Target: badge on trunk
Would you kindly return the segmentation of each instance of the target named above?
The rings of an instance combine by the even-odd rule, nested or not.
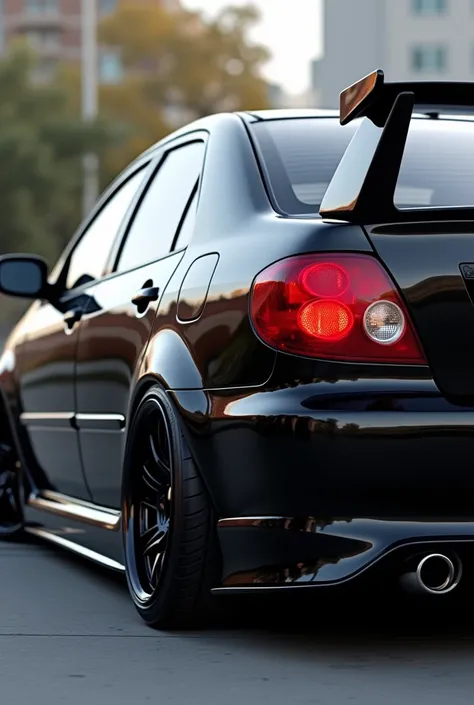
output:
[[[460,265],[461,270],[462,274],[465,279],[474,279],[474,263],[466,263]]]

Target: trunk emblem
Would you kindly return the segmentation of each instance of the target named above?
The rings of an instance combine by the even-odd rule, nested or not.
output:
[[[474,264],[470,263],[465,263],[467,264],[462,264],[460,265],[463,276],[467,279],[474,279]]]

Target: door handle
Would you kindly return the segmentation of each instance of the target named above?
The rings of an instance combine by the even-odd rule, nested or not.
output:
[[[132,299],[132,303],[137,307],[138,312],[143,313],[151,302],[158,300],[159,294],[159,287],[151,286],[146,286],[138,292],[135,295]]]
[[[82,309],[72,309],[64,315],[64,322],[68,330],[72,330],[73,326],[80,321],[82,317]]]

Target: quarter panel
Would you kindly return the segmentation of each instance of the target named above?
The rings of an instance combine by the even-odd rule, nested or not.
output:
[[[472,223],[453,223],[452,222],[373,226],[368,229],[370,240],[402,293],[435,381],[443,393],[456,401],[471,405],[474,399],[474,378],[472,374],[472,361],[474,350],[474,310],[468,287],[464,284],[460,265],[474,261],[474,229]]]
[[[234,114],[212,117],[206,124],[209,130],[206,157],[200,186],[195,228],[192,241],[167,287],[154,323],[149,352],[140,370],[140,377],[159,375],[169,389],[221,388],[264,385],[272,374],[277,354],[255,337],[249,318],[249,294],[252,283],[258,272],[275,261],[291,255],[315,251],[373,251],[362,228],[345,224],[328,224],[317,218],[287,218],[277,215],[271,207],[254,151],[243,120]],[[204,303],[193,320],[179,320],[178,310],[193,311],[196,306],[196,288],[203,290],[208,286],[209,274],[204,272],[200,285],[196,279],[187,281],[185,276],[193,262],[211,254],[220,256]],[[179,354],[183,364],[178,367],[164,362],[165,352],[162,342]]]
[[[319,380],[306,384],[295,382],[294,387],[219,391],[207,392],[205,401],[196,397],[196,392],[178,391],[173,396],[183,420],[193,456],[208,486],[220,517],[290,516],[347,517],[360,516],[447,515],[460,516],[469,511],[474,495],[474,478],[465,462],[453,462],[453,439],[461,458],[470,457],[473,448],[474,406],[468,409],[451,404],[441,395],[434,382],[420,378],[405,383],[388,374],[375,384],[369,380],[330,382]]]
[[[302,220],[281,218],[272,212],[264,215],[255,214],[247,218],[235,230],[224,232],[211,243],[193,243],[169,282],[154,323],[152,337],[141,375],[156,374],[163,378],[163,363],[167,368],[166,386],[172,389],[221,388],[265,385],[272,375],[277,354],[256,337],[249,318],[249,295],[252,283],[257,273],[276,260],[296,254],[314,251],[348,250],[367,251],[372,250],[361,228],[355,226],[329,225],[317,219]],[[195,306],[196,281],[187,289],[185,278],[191,264],[199,258],[213,252],[219,252],[219,258],[200,317],[185,322],[178,319],[178,305],[189,311]],[[184,365],[175,366],[164,363],[165,350],[161,346],[162,342],[179,353]],[[209,282],[206,276],[204,286]]]

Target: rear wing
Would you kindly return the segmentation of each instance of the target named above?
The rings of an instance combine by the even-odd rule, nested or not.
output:
[[[320,215],[326,220],[333,220],[364,224],[456,220],[474,220],[474,207],[438,207],[398,209],[394,204],[395,193],[411,120],[414,110],[434,117],[443,113],[454,113],[465,114],[474,112],[474,83],[436,82],[385,83],[383,71],[377,70],[343,91],[340,97],[340,121],[343,126],[358,118],[364,118],[341,160],[324,196],[320,209]]]

